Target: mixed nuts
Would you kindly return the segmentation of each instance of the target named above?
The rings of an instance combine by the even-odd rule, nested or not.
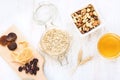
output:
[[[78,12],[75,12],[71,15],[73,20],[74,20],[74,22],[77,27],[82,34],[86,33],[90,31],[99,25],[100,25],[100,21],[96,12],[93,6],[94,5],[89,4],[87,7],[77,11]]]

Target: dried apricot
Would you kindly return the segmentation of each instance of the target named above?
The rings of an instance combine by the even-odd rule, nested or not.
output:
[[[6,35],[2,35],[4,36],[1,36],[0,40],[0,44],[4,46],[7,45],[8,41],[6,40],[7,36]]]

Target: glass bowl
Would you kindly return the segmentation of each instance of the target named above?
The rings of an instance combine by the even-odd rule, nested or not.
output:
[[[51,23],[55,17],[57,13],[57,9],[55,5],[49,2],[45,1],[44,2],[40,2],[38,7],[36,8],[34,13],[33,16],[33,20],[39,24],[42,25],[46,25],[47,23]]]
[[[50,26],[49,27],[43,34],[39,42],[39,47],[42,52],[46,54],[60,62],[61,65],[68,64],[67,55],[68,52],[70,48],[71,42],[71,37],[67,31],[66,33],[66,31],[59,28],[54,25],[55,26],[52,25]],[[63,51],[59,53],[52,54],[51,52],[45,51],[45,49],[43,47],[42,41],[47,32],[51,31],[52,30],[59,30],[63,32],[67,37],[68,43],[67,48]],[[51,41],[53,38],[50,37]],[[58,41],[59,44],[59,39]],[[58,39],[60,38],[56,38]],[[58,34],[58,36],[59,36],[59,35]]]

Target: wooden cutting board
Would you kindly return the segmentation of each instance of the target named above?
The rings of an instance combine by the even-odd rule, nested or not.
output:
[[[33,52],[34,57],[37,58],[38,58],[39,62],[38,60],[38,65],[40,69],[37,73],[37,75],[32,75],[28,73],[27,75],[25,72],[25,71],[20,72],[18,71],[18,67],[21,66],[20,64],[13,62],[13,58],[11,56],[12,51],[11,51],[6,47],[8,46],[4,46],[0,45],[0,55],[10,66],[18,75],[19,77],[20,75],[21,80],[47,80],[44,74],[43,68],[44,66],[44,58],[32,47],[29,43],[29,47],[31,47]],[[13,26],[11,27],[3,34],[0,36],[5,35],[6,35],[11,32],[12,32],[16,33],[17,37],[16,43],[17,43],[21,41],[27,41],[28,42],[25,38],[17,28],[18,27]]]

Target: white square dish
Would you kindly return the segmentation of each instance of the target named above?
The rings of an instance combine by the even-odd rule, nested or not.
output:
[[[80,37],[82,37],[90,34],[94,32],[100,28],[104,26],[104,21],[100,13],[100,12],[95,4],[90,4],[89,3],[81,5],[79,9],[75,10],[71,15],[71,17],[73,21],[72,21],[74,25],[77,29],[77,31],[78,29],[80,33]],[[77,25],[77,22],[75,22],[76,20],[75,19],[77,18],[73,16],[75,14],[76,17],[76,14],[78,19],[77,19],[78,23],[79,23],[80,20],[78,20],[80,18],[81,20],[81,15],[82,17],[81,13],[83,9],[87,9],[88,7],[88,5],[92,5],[92,6],[94,10],[94,12],[98,13],[97,14],[97,17],[100,22],[99,24],[90,30],[84,33],[81,32],[80,29],[81,31],[80,27],[83,27],[83,25],[81,26]],[[80,21],[83,21],[84,17],[83,19]],[[75,13],[78,12],[78,14]],[[86,13],[85,16],[87,13],[86,11]],[[80,11],[80,15],[79,13]],[[87,21],[86,20],[86,22],[87,22]],[[85,24],[85,23],[84,22],[84,24]]]

